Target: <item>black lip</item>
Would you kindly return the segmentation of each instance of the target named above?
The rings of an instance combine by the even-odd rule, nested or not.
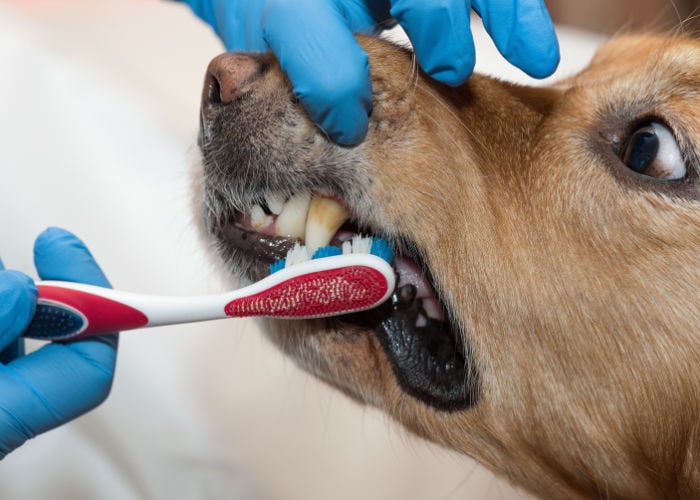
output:
[[[404,390],[413,396],[440,410],[453,411],[469,408],[475,405],[478,399],[478,377],[471,359],[471,352],[465,352],[463,345],[455,336],[453,326],[448,323],[428,318],[425,325],[420,327],[415,326],[420,312],[420,300],[397,300],[393,298],[391,317],[381,322],[375,330],[382,345],[390,360],[395,374]]]
[[[424,326],[416,326],[419,315],[425,316],[413,285],[406,285],[396,290],[391,300],[370,311],[339,317],[338,320],[360,325],[373,330],[388,358],[399,384],[406,393],[441,411],[456,411],[469,409],[477,404],[479,399],[479,377],[470,347],[465,345],[453,324],[428,318]]]
[[[245,228],[236,222],[231,222],[219,227],[220,236],[227,244],[227,248],[233,248],[235,253],[248,262],[256,263],[259,272],[251,268],[254,275],[249,277],[255,280],[263,278],[269,271],[269,266],[285,257],[287,253],[295,244],[294,240],[262,234]]]
[[[479,378],[469,346],[464,347],[463,337],[453,323],[428,319],[423,326],[416,326],[419,315],[427,317],[422,309],[422,300],[417,298],[414,285],[406,285],[396,289],[391,300],[372,310],[326,319],[330,322],[354,324],[374,331],[390,363],[399,384],[406,393],[441,411],[454,411],[467,409],[475,405],[479,398]],[[223,245],[224,258],[231,262],[247,264],[239,267],[247,269],[248,278],[258,280],[267,275],[269,265],[283,258],[291,247],[295,244],[295,240],[262,234],[245,228],[237,222],[228,222],[216,228]],[[403,240],[402,247],[416,248]],[[420,262],[418,255],[412,257]]]

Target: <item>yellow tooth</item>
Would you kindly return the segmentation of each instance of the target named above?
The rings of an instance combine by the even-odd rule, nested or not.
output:
[[[344,206],[334,199],[325,197],[315,196],[311,201],[306,222],[305,240],[305,244],[311,252],[315,251],[318,247],[324,246],[329,244],[333,236],[337,231],[349,218],[349,213]]]
[[[275,231],[278,236],[282,236],[296,238],[303,238],[305,233],[305,228],[307,216],[309,210],[310,196],[307,192],[306,194],[298,194],[293,196],[285,203],[283,208],[276,221]]]

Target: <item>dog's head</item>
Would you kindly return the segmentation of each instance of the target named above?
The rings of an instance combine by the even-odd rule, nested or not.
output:
[[[700,130],[700,43],[686,38],[627,37],[609,43],[580,75],[550,88],[519,87],[477,75],[461,88],[448,88],[422,75],[410,52],[375,39],[360,40],[370,56],[374,103],[367,140],[352,149],[331,143],[307,117],[272,55],[225,54],[211,62],[205,81],[199,142],[204,164],[198,173],[197,194],[205,229],[228,271],[253,281],[265,276],[268,263],[283,257],[297,233],[288,227],[303,227],[309,198],[335,199],[349,211],[350,219],[330,239],[337,241],[356,231],[388,239],[395,248],[399,284],[390,302],[370,312],[313,321],[269,321],[269,336],[303,367],[357,399],[379,407],[418,435],[468,454],[531,491],[552,496],[603,495],[637,498],[700,493]],[[284,217],[283,234],[274,227]]]

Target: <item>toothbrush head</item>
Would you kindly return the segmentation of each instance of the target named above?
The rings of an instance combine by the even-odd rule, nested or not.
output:
[[[386,301],[394,290],[396,277],[393,268],[384,258],[371,254],[344,254],[314,259],[281,269],[259,283],[266,285],[260,292],[231,302],[225,307],[226,315],[233,317],[260,316],[293,319],[304,319],[343,315],[373,308]]]

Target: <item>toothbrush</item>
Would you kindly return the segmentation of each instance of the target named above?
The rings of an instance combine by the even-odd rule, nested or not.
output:
[[[388,299],[395,287],[395,273],[390,264],[393,252],[385,240],[357,237],[353,241],[344,243],[342,249],[334,247],[322,247],[309,259],[306,248],[298,245],[289,252],[286,259],[272,265],[270,275],[254,284],[234,291],[208,296],[180,297],[156,296],[119,291],[108,288],[62,281],[37,281],[39,293],[35,314],[24,336],[30,338],[57,341],[72,340],[98,334],[157,326],[187,323],[224,318],[257,316],[296,319],[320,318],[356,312],[376,307]]]

